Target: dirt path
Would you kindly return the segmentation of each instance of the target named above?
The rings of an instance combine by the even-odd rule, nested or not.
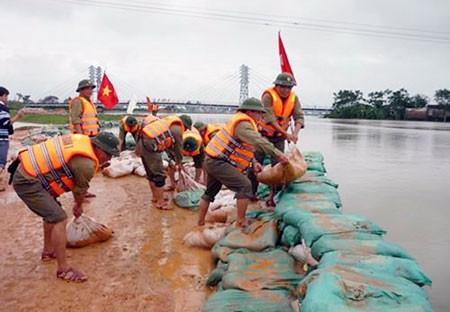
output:
[[[7,311],[200,311],[210,291],[203,285],[208,273],[213,266],[212,259],[209,251],[184,247],[181,239],[195,225],[196,213],[177,208],[171,211],[160,211],[151,207],[149,190],[146,179],[133,176],[116,179],[109,179],[99,174],[93,179],[90,190],[98,196],[85,205],[86,214],[112,227],[115,233],[113,239],[106,242],[78,249],[68,249],[69,260],[72,265],[84,271],[89,276],[89,282],[82,284],[67,283],[55,278],[56,267],[55,263],[41,263],[40,258],[43,238],[41,220],[26,207],[9,185],[8,191],[0,193],[1,218],[0,223],[4,238],[0,243],[0,311]],[[73,201],[70,194],[66,194],[60,200],[70,216]]]

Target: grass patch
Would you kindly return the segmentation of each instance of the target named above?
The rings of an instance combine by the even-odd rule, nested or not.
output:
[[[22,122],[42,124],[67,125],[69,119],[68,115],[63,116],[59,115],[48,115],[34,114],[24,115],[24,117],[18,121]],[[124,115],[109,115],[99,114],[99,121],[120,121]],[[11,110],[11,116],[14,116],[17,112],[17,110]]]

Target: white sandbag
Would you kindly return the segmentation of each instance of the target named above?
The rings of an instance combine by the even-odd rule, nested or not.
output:
[[[225,223],[229,224],[236,220],[237,214],[237,209],[235,204],[231,205],[227,205],[215,210],[208,210],[207,215],[206,213],[205,220],[206,222],[217,223]]]
[[[113,178],[116,178],[124,176],[131,174],[135,168],[135,165],[133,159],[123,160],[113,158],[110,165],[102,170],[102,173],[106,176]]]
[[[144,166],[142,165],[137,166],[134,170],[133,173],[134,174],[138,176],[143,177],[147,176],[146,175],[146,172]]]
[[[83,215],[78,218],[73,218],[68,224],[66,229],[67,243],[67,247],[83,247],[95,243],[105,241],[112,237],[113,231],[108,227],[83,214]]]
[[[195,180],[185,172],[181,171],[179,175],[176,190],[177,192],[181,192],[189,190],[192,190],[205,189],[205,186]]]
[[[221,190],[216,196],[214,202],[210,204],[210,208],[209,209],[213,211],[222,207],[229,206],[235,206],[235,194],[233,191],[229,190]]]
[[[204,226],[196,228],[190,232],[184,237],[183,242],[186,245],[190,247],[212,248],[213,245],[224,236],[227,226],[223,224],[209,224]]]
[[[279,163],[272,167],[272,166],[265,167],[262,171],[256,175],[258,181],[265,184],[272,185],[284,185],[297,179],[304,175],[306,172],[307,166],[302,154],[295,145],[290,145],[287,155],[289,162],[286,166]]]

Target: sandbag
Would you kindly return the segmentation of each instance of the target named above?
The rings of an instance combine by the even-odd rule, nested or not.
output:
[[[178,180],[176,187],[176,192],[181,192],[189,190],[205,190],[206,187],[202,184],[194,180],[187,172],[181,171],[179,175]]]
[[[228,259],[228,268],[222,278],[222,289],[238,289],[248,291],[254,291],[266,289],[275,290],[287,290],[294,291],[303,277],[295,272],[295,260],[285,251],[281,249],[276,249],[262,252],[241,254],[237,253],[231,254]]]
[[[287,155],[289,162],[286,166],[279,163],[272,167],[270,166],[264,168],[261,172],[256,175],[258,181],[265,184],[272,185],[284,185],[290,182],[295,180],[305,174],[306,170],[306,164],[301,153],[295,145],[291,145]]]
[[[82,247],[99,242],[105,241],[111,238],[114,232],[108,227],[83,214],[83,215],[78,218],[73,218],[68,224],[66,229],[67,243],[67,247]]]
[[[204,192],[204,190],[198,190],[189,190],[176,193],[174,197],[174,200],[177,205],[182,208],[185,208],[193,210],[198,210],[200,199]]]
[[[420,286],[426,285],[431,286],[432,282],[430,278],[420,269],[416,261],[409,259],[405,259],[394,257],[380,255],[360,254],[356,254],[341,252],[331,252],[323,255],[317,269],[324,269],[338,265],[348,267],[359,272],[369,272],[373,274],[387,274],[404,278]]]
[[[220,209],[213,210],[209,209],[206,215],[205,220],[207,222],[208,222],[231,223],[236,220],[237,214],[237,209],[235,205],[227,205],[229,206],[225,206],[218,208]]]
[[[203,307],[203,312],[234,312],[238,311],[247,312],[288,312],[293,310],[290,304],[291,300],[288,291],[280,290],[263,290],[250,292],[232,289],[220,291],[210,296]]]
[[[223,224],[217,223],[219,224],[208,224],[201,227],[196,228],[190,232],[184,237],[183,242],[186,245],[190,247],[197,247],[206,248],[210,249],[214,244],[224,236],[227,227]]]
[[[134,161],[129,159],[130,160],[120,160],[116,161],[112,160],[110,165],[102,170],[102,173],[106,176],[110,177],[111,178],[117,178],[132,174],[133,171],[135,167]]]
[[[427,312],[432,310],[425,291],[421,288],[413,283],[403,278],[384,274],[375,275],[368,272],[359,272],[351,268],[339,266],[335,266],[325,269],[316,270],[312,272],[300,283],[299,292],[301,299],[301,312],[342,312],[379,311],[408,311]]]
[[[296,227],[291,225],[287,225],[283,230],[281,236],[280,243],[285,246],[289,247],[294,246],[300,243],[301,241],[301,235],[300,230]]]

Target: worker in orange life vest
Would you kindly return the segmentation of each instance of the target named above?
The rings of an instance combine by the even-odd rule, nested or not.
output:
[[[89,183],[97,170],[110,160],[112,155],[118,155],[118,139],[111,133],[103,132],[93,138],[80,134],[73,134],[58,136],[38,144],[33,145],[20,152],[18,158],[14,163],[16,168],[12,183],[17,194],[31,210],[43,219],[44,239],[44,245],[41,257],[42,261],[57,260],[57,277],[67,281],[76,282],[83,282],[87,280],[84,274],[68,265],[66,257],[66,228],[67,214],[56,198],[66,192],[72,192],[75,199],[75,204],[73,208],[73,215],[77,218],[83,214],[83,201],[89,187]]]
[[[98,114],[95,105],[90,98],[92,96],[94,88],[96,87],[91,81],[87,80],[83,80],[79,82],[76,92],[79,92],[79,96],[76,97],[70,101],[69,106],[69,124],[71,133],[84,134],[93,137],[99,134],[100,127],[99,126]]]
[[[122,151],[126,149],[126,136],[129,132],[132,135],[135,140],[136,143],[137,141],[140,130],[140,126],[137,119],[135,117],[131,116],[126,116],[121,119],[121,120],[119,124],[119,150]]]
[[[292,143],[297,144],[300,129],[304,128],[304,115],[298,97],[292,90],[296,83],[294,77],[289,73],[284,72],[279,74],[274,82],[274,86],[265,90],[262,95],[262,101],[267,112],[264,119],[258,121],[258,131],[265,137],[279,150],[284,152],[286,140]],[[272,187],[270,196],[266,203],[269,206],[275,206],[273,199],[275,193],[280,187]],[[251,172],[249,176],[252,182],[253,193],[256,194],[258,183],[254,174]],[[256,160],[262,163],[266,154],[257,150],[255,154]],[[294,122],[294,130],[289,134],[289,125],[292,119]],[[271,157],[272,166],[277,163],[276,158]]]

